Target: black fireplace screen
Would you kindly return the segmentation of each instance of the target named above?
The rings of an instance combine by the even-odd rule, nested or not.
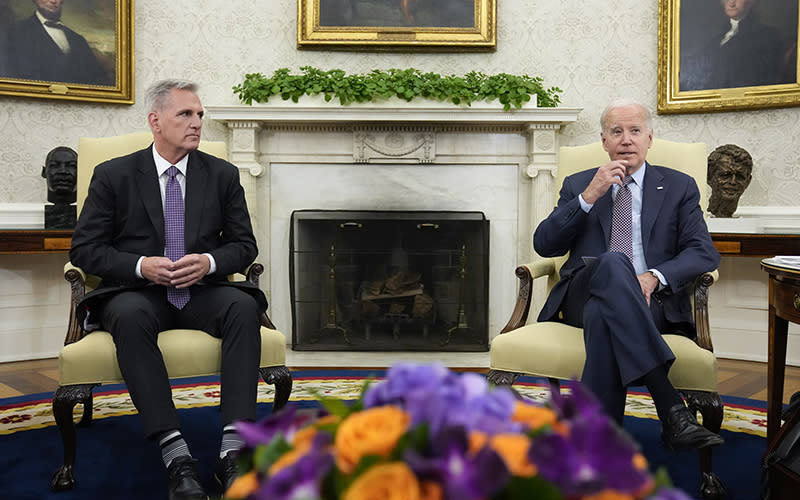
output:
[[[293,323],[292,344],[295,350],[333,350],[484,351],[488,349],[488,291],[489,223],[482,212],[301,210],[292,213],[290,243],[290,281]]]

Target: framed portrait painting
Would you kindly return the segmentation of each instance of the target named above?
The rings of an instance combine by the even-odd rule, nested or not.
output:
[[[133,99],[133,0],[0,0],[0,95],[131,104]]]
[[[684,113],[726,111],[795,106],[800,105],[800,82],[798,78],[798,0],[659,0],[658,59],[658,113]]]
[[[496,0],[298,0],[297,29],[297,48],[337,50],[415,50],[456,51],[492,51],[496,49]]]

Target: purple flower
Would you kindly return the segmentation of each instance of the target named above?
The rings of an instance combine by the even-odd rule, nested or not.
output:
[[[387,373],[387,379],[369,388],[364,398],[364,404],[366,408],[388,404],[399,405],[411,415],[413,425],[428,424],[433,434],[449,426],[462,426],[470,430],[479,430],[492,434],[500,432],[518,432],[522,427],[510,421],[514,408],[515,398],[509,390],[502,388],[491,390],[484,376],[472,373],[458,374],[451,372],[441,364],[421,365],[403,363],[392,366]]]
[[[404,460],[420,479],[434,481],[442,485],[445,500],[466,500],[489,497],[500,491],[510,478],[510,474],[501,457],[489,447],[484,447],[473,457],[469,452],[469,448],[467,431],[462,427],[450,427],[434,435],[429,449],[422,452],[412,449],[407,450],[404,456]]]
[[[363,400],[365,408],[386,405],[395,405],[406,406],[407,399],[416,395],[429,395],[446,380],[456,376],[443,365],[436,363],[428,365],[419,365],[411,363],[397,363],[388,369],[386,379],[369,387],[365,393]]]
[[[301,428],[318,417],[320,412],[297,412],[297,406],[290,405],[256,422],[239,421],[235,423],[236,431],[243,439],[246,447],[252,448],[269,443],[277,435],[281,436],[289,443],[295,433]]]
[[[571,420],[578,417],[586,419],[597,416],[601,418],[607,418],[604,412],[602,405],[596,397],[587,389],[576,380],[570,385],[571,391],[570,396],[566,396],[557,391],[551,391],[551,406],[566,420]]]
[[[333,467],[334,459],[331,454],[320,449],[312,448],[312,451],[298,459],[295,463],[285,467],[274,474],[259,489],[253,496],[256,500],[309,500],[321,498],[321,489],[324,478]]]
[[[568,409],[571,417],[569,436],[551,433],[537,437],[529,453],[529,459],[539,468],[539,475],[555,484],[567,496],[580,496],[596,493],[607,488],[633,493],[648,481],[648,472],[634,467],[633,456],[639,451],[633,440],[602,413],[596,411],[591,398],[585,398],[580,389],[575,392],[575,398],[562,399],[560,407]],[[572,411],[580,408],[586,412]]]

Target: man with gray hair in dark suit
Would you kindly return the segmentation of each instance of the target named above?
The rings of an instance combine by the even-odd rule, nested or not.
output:
[[[198,500],[207,498],[197,474],[194,461],[181,432],[165,364],[157,343],[159,332],[177,328],[199,329],[222,340],[220,409],[223,428],[215,478],[226,490],[236,477],[235,454],[243,443],[232,424],[238,420],[253,421],[256,416],[258,373],[261,351],[260,316],[268,306],[263,291],[248,282],[229,282],[226,277],[250,266],[258,252],[237,166],[198,150],[204,112],[194,83],[178,80],[165,80],[152,85],[146,93],[147,117],[155,141],[150,147],[103,163],[95,167],[87,196],[72,239],[70,261],[103,281],[79,303],[77,313],[82,326],[97,322],[113,336],[120,370],[142,421],[146,436],[158,443],[169,476],[169,500]]]

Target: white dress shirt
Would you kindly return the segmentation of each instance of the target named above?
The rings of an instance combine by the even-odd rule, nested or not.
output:
[[[165,172],[173,165],[180,171],[176,178],[180,185],[182,196],[185,200],[186,185],[186,174],[188,163],[188,155],[185,156],[175,164],[171,164],[158,153],[153,145],[152,152],[158,175],[162,204],[162,210],[164,207],[167,181],[169,176]],[[213,256],[209,253],[203,253],[208,257],[210,266],[207,275],[216,271],[216,264]],[[135,271],[138,278],[142,278],[141,269],[142,262],[145,256],[141,256],[137,262]]]

